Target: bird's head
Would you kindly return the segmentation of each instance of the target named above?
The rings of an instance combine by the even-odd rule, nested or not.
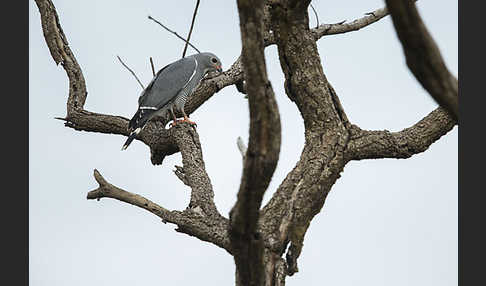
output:
[[[202,64],[207,72],[216,72],[221,73],[222,71],[222,64],[219,58],[215,55],[211,53],[205,52],[207,53],[202,53],[197,55],[198,59],[197,59],[199,64]]]

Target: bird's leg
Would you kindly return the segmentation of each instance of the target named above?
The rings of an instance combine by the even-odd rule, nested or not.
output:
[[[191,121],[187,115],[184,110],[184,107],[182,107],[181,110],[183,114],[184,118],[184,119],[180,121],[182,122],[187,122],[192,125],[197,126],[197,124],[195,122]]]
[[[170,107],[170,111],[171,113],[173,118],[173,122],[172,123],[171,122],[169,126],[171,127],[176,125],[178,121],[175,115],[173,110],[173,106]]]

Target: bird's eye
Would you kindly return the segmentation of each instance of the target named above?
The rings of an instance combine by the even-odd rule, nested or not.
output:
[[[211,60],[213,63],[217,63],[217,59],[216,58],[212,58]]]

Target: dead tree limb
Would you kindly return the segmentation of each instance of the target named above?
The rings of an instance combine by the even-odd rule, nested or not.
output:
[[[317,40],[324,36],[340,34],[359,30],[381,20],[389,14],[388,8],[384,7],[373,11],[365,13],[366,16],[346,23],[346,20],[342,21],[338,23],[326,24],[322,24],[311,30]],[[418,0],[412,0],[415,2]]]
[[[345,21],[333,24],[322,24],[313,30],[313,33],[316,40],[324,36],[328,35],[332,35],[345,33],[353,31],[357,31],[365,27],[378,21],[384,17],[388,15],[388,11],[386,7],[374,11],[369,13],[367,16],[360,18],[348,23]]]
[[[46,43],[56,64],[61,63],[69,78],[69,94],[67,102],[67,116],[62,120],[66,121],[65,125],[76,130],[128,136],[127,128],[129,120],[123,117],[90,112],[83,108],[87,97],[87,89],[82,71],[67,43],[67,38],[64,34],[59,22],[58,15],[51,0],[36,0],[40,12],[43,31]],[[223,88],[241,81],[243,74],[241,63],[238,59],[230,68],[222,74],[211,79],[203,80],[185,106],[186,113],[190,114],[217,92]],[[164,158],[179,151],[164,127],[166,122],[151,122],[140,134],[137,139],[148,145],[151,151],[151,160],[153,164],[161,164]],[[183,115],[175,112],[178,117]]]
[[[186,112],[191,113],[222,88],[235,84],[248,95],[250,111],[250,133],[248,146],[244,153],[244,166],[237,201],[231,212],[229,220],[220,215],[214,203],[214,194],[210,179],[205,169],[201,145],[196,130],[187,124],[180,124],[165,130],[165,122],[152,121],[137,138],[150,147],[152,163],[160,164],[165,156],[181,151],[183,166],[177,167],[176,174],[191,190],[190,203],[184,211],[170,211],[143,197],[123,190],[109,183],[96,170],[94,176],[100,187],[88,193],[88,199],[113,198],[147,210],[159,216],[163,221],[177,224],[176,230],[215,244],[234,256],[236,265],[236,281],[238,285],[285,285],[285,277],[298,272],[297,261],[302,251],[305,234],[313,219],[321,210],[328,194],[348,161],[376,158],[406,158],[423,151],[458,124],[443,108],[439,108],[411,127],[397,132],[363,130],[349,121],[337,94],[326,77],[315,41],[326,34],[350,31],[368,25],[384,17],[387,11],[376,11],[351,25],[340,27],[343,23],[328,27],[322,25],[315,29],[310,29],[308,11],[310,0],[269,0],[265,4],[255,0],[238,0],[238,6],[243,49],[241,55],[228,70],[219,76],[202,81],[186,105]],[[69,92],[65,125],[76,130],[127,135],[127,118],[90,112],[83,109],[87,94],[82,71],[70,49],[51,0],[36,0],[40,13],[45,40],[56,64],[62,64],[69,78]],[[304,122],[305,142],[300,159],[278,188],[268,203],[260,210],[262,196],[269,184],[279,158],[281,126],[274,93],[267,77],[263,51],[265,46],[277,44],[280,65],[285,77],[285,93],[297,107]]]
[[[232,253],[228,230],[229,221],[218,212],[214,203],[214,195],[210,181],[205,169],[203,158],[197,133],[194,128],[186,124],[179,124],[170,129],[170,131],[181,151],[183,158],[183,166],[187,183],[191,188],[191,198],[189,206],[183,211],[170,211],[139,195],[128,192],[117,187],[107,182],[96,169],[94,172],[94,177],[99,184],[98,188],[88,193],[87,199],[113,198],[133,205],[144,209],[160,217],[162,221],[175,224],[179,227],[175,230],[196,237],[204,241],[210,242]]]
[[[264,52],[263,1],[243,0],[237,0],[239,14],[242,45],[242,59],[246,82],[250,116],[249,142],[245,157],[242,177],[236,203],[230,213],[230,235],[238,276],[237,285],[262,285],[264,280],[263,257],[263,238],[257,231],[257,226],[261,201],[275,170],[279,157],[281,138],[280,118],[274,93],[267,76]]]
[[[204,165],[199,138],[195,129],[187,124],[178,124],[170,129],[171,135],[181,151],[183,167],[185,171],[185,178],[187,183],[191,188],[191,199],[188,207],[183,211],[170,211],[139,195],[131,193],[114,186],[106,181],[96,169],[94,172],[94,176],[99,185],[98,188],[88,193],[87,199],[113,198],[133,205],[144,209],[160,217],[165,222],[176,224],[178,227],[177,231],[193,236],[205,241],[210,242],[232,253],[228,230],[229,221],[218,212],[214,203],[214,194],[213,189]]]
[[[227,229],[228,225],[228,221],[223,219],[218,221],[206,218],[199,213],[198,210],[170,211],[155,203],[139,195],[128,192],[113,185],[105,181],[100,183],[103,179],[96,169],[95,172],[95,177],[100,185],[97,189],[90,191],[87,196],[88,200],[107,198],[115,199],[144,209],[156,215],[161,218],[162,222],[175,224],[179,227],[175,231],[190,235],[204,241],[212,243],[224,249],[231,254],[231,248],[229,243]]]
[[[385,158],[394,158],[399,159],[408,158],[416,154],[423,152],[429,148],[431,144],[438,140],[452,129],[457,123],[444,108],[439,107],[417,123],[410,127],[398,132],[390,132],[386,130],[380,131],[374,131],[362,130],[358,127],[354,125],[353,134],[346,152],[346,156],[351,160],[376,159]]]
[[[147,209],[167,221],[175,223],[179,226],[178,231],[190,234],[202,240],[211,242],[231,252],[228,233],[227,233],[229,221],[219,214],[214,203],[214,195],[210,181],[205,169],[199,138],[195,129],[186,124],[179,124],[167,130],[159,123],[155,122],[149,126],[147,132],[143,132],[141,140],[148,143],[151,148],[162,145],[170,145],[173,151],[180,150],[182,154],[185,173],[187,182],[192,189],[190,204],[184,212],[171,212],[140,196],[122,190],[110,184],[96,170],[94,176],[101,187],[88,193],[88,199],[99,199],[103,197],[111,197]],[[47,44],[56,63],[61,63],[66,71],[70,82],[70,90],[68,100],[68,114],[65,119],[67,126],[80,130],[106,133],[127,134],[127,119],[120,117],[92,113],[83,109],[87,94],[83,74],[67,43],[66,38],[60,26],[55,8],[51,0],[36,0],[40,13],[44,34]]]

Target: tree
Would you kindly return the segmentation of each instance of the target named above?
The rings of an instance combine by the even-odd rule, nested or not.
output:
[[[183,165],[177,169],[176,175],[192,189],[190,204],[185,211],[170,211],[140,196],[125,191],[109,183],[96,170],[94,176],[100,187],[88,193],[88,199],[114,198],[148,210],[166,221],[178,225],[177,230],[221,247],[234,256],[237,269],[237,285],[283,285],[286,275],[291,276],[298,270],[297,263],[310,222],[322,209],[327,195],[347,163],[356,160],[383,158],[406,158],[423,151],[456,125],[454,104],[444,104],[451,115],[440,107],[414,125],[399,132],[363,130],[349,121],[337,95],[325,76],[315,42],[323,36],[358,29],[377,21],[387,15],[387,9],[380,9],[363,18],[350,23],[325,24],[313,29],[309,28],[308,1],[270,1],[265,6],[257,1],[238,1],[243,48],[241,57],[223,75],[203,82],[187,106],[187,112],[191,113],[218,91],[230,85],[238,85],[239,89],[247,93],[250,111],[250,138],[244,156],[244,169],[237,201],[228,219],[219,213],[214,203],[212,185],[206,172],[197,130],[181,124],[165,131],[163,122],[154,122],[138,138],[150,147],[152,164],[161,164],[166,156],[181,152]],[[38,0],[44,34],[54,61],[62,64],[70,80],[66,125],[77,130],[128,135],[126,118],[90,112],[84,109],[87,93],[82,71],[67,43],[52,2]],[[285,77],[285,89],[288,97],[297,106],[304,121],[305,131],[305,143],[300,160],[279,187],[268,204],[261,208],[262,199],[274,172],[280,154],[280,118],[272,87],[267,78],[263,50],[268,45],[277,45],[281,67]],[[435,86],[426,84],[435,77],[419,72],[417,78],[427,87],[431,86],[430,94],[440,97],[441,93],[436,91]],[[391,9],[400,36],[401,29],[395,18],[405,19]],[[454,93],[454,79],[445,89]],[[405,34],[402,38],[406,52],[409,42]],[[439,76],[451,76],[439,67]],[[444,82],[443,77],[439,77],[438,82]],[[407,7],[413,12],[414,5]],[[455,92],[457,101],[457,79]]]

